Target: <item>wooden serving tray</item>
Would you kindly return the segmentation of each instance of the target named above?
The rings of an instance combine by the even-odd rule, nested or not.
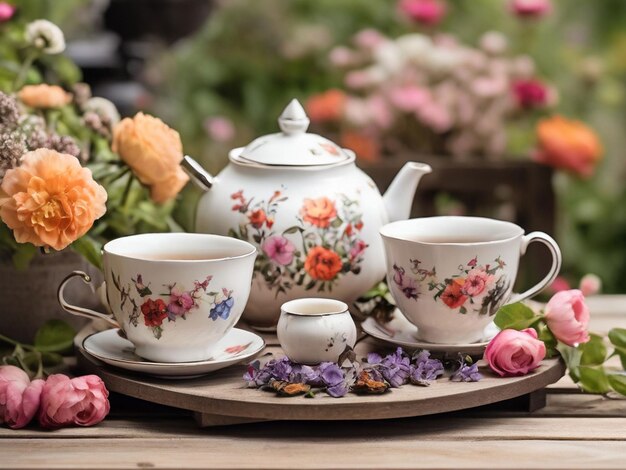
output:
[[[523,377],[501,378],[490,372],[486,365],[482,363],[481,372],[484,378],[480,382],[464,383],[452,382],[442,377],[427,388],[408,384],[378,396],[349,394],[342,398],[333,398],[323,393],[317,394],[314,398],[294,397],[278,397],[273,393],[246,387],[242,377],[246,369],[244,365],[238,365],[212,373],[204,377],[186,380],[165,380],[132,373],[104,365],[81,350],[78,354],[79,365],[102,378],[109,390],[133,397],[160,404],[193,411],[199,426],[208,426],[272,420],[370,420],[420,416],[471,408],[527,395],[557,381],[564,375],[565,367],[560,359],[546,359],[536,371]],[[381,351],[385,348],[372,339],[368,338],[356,346],[357,357],[362,358],[369,350]],[[278,357],[283,356],[279,346],[269,346],[263,354],[271,353]],[[273,343],[268,337],[268,345]]]

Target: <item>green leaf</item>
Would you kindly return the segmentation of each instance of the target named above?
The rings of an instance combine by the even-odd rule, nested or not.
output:
[[[300,232],[304,230],[300,227],[298,226],[292,226],[283,231],[283,235],[288,234],[296,233],[296,232],[300,231]]]
[[[77,252],[93,265],[102,271],[103,270],[102,257],[102,245],[88,235],[84,235],[84,236],[73,242],[71,246],[73,250]]]
[[[509,329],[521,330],[529,327],[540,319],[541,317],[535,315],[532,309],[525,305],[519,302],[507,305],[500,308],[496,314],[494,321],[497,326],[502,330]]]
[[[626,375],[620,374],[608,374],[607,377],[609,383],[613,390],[622,395],[626,396]]]
[[[76,333],[72,327],[64,321],[53,319],[45,323],[37,332],[35,336],[34,345],[39,351],[44,352],[62,353],[71,350],[73,344],[73,340]]]
[[[18,244],[18,245],[12,257],[13,263],[17,270],[24,270],[28,268],[30,262],[37,252],[37,248],[33,245],[29,243]]]
[[[568,368],[570,377],[576,382],[580,381],[579,369],[582,353],[579,349],[566,345],[562,343],[558,343],[556,348],[560,353]]]
[[[557,346],[558,342],[555,337],[547,326],[548,325],[543,324],[539,326],[538,338],[545,343],[546,349],[546,354],[548,358],[553,357],[557,352]]]
[[[611,389],[608,378],[603,368],[599,367],[584,366],[580,366],[578,370],[579,371],[580,379],[579,383],[583,390],[590,393],[604,394],[610,391]]]
[[[607,356],[607,350],[602,336],[592,333],[588,342],[580,344],[578,348],[582,353],[580,365],[599,365],[603,364]]]
[[[331,223],[331,227],[335,228],[339,228],[343,223],[343,221],[340,217],[336,217]]]

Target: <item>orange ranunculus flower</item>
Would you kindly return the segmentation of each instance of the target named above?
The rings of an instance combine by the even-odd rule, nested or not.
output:
[[[310,276],[316,280],[328,281],[334,279],[336,275],[340,272],[342,265],[341,259],[337,253],[333,251],[320,246],[316,246],[309,250],[305,263],[305,269]]]
[[[457,278],[451,280],[446,286],[440,298],[449,308],[453,309],[462,307],[465,302],[467,301],[468,297],[467,295],[463,294],[463,287],[465,283],[465,278]]]
[[[332,89],[325,92],[312,96],[307,100],[305,105],[307,113],[312,122],[322,122],[337,121],[341,119],[347,99],[345,93],[337,89]]]
[[[105,213],[107,194],[104,188],[94,181],[90,170],[82,167],[76,157],[59,153],[53,150],[42,148],[25,154],[19,167],[7,171],[0,188],[0,218],[13,231],[16,241],[61,250],[82,236],[92,227],[93,223]]]
[[[540,121],[537,127],[538,149],[534,157],[535,161],[559,168],[569,170],[586,177],[591,176],[597,163],[601,159],[603,149],[595,132],[583,123],[579,121],[569,120],[557,115]]]
[[[380,159],[381,153],[380,144],[376,139],[364,133],[356,131],[346,131],[341,134],[340,138],[341,146],[355,152],[358,159],[365,161],[376,161]]]
[[[179,165],[183,157],[182,144],[179,134],[157,118],[139,112],[132,118],[126,118],[116,125],[113,132],[113,139],[112,148],[131,168],[140,181],[150,188],[151,197],[155,202],[162,203],[176,196],[187,182],[189,178]]]
[[[43,84],[37,85],[28,85],[23,87],[18,93],[18,97],[22,103],[29,107],[38,108],[58,108],[66,105],[70,103],[72,99],[72,95],[68,93],[58,86]]]
[[[304,199],[304,204],[301,210],[301,215],[303,216],[303,220],[321,228],[327,228],[331,222],[337,215],[336,207],[333,201],[326,197],[321,197],[317,199]]]

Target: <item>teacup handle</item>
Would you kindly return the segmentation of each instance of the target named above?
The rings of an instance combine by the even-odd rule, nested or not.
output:
[[[534,296],[539,293],[554,281],[560,271],[562,260],[561,252],[559,247],[555,240],[544,232],[531,232],[523,237],[520,249],[520,254],[524,255],[529,244],[536,241],[542,243],[547,246],[551,253],[552,257],[552,264],[548,273],[539,283],[522,293],[513,295],[507,304],[518,302]]]
[[[64,297],[64,290],[68,282],[75,277],[81,277],[86,284],[90,284],[92,280],[90,276],[86,273],[81,271],[74,271],[66,277],[61,283],[57,291],[57,295],[58,301],[62,308],[67,312],[74,315],[81,316],[93,319],[98,319],[103,320],[110,324],[116,328],[120,328],[119,323],[110,315],[102,313],[89,309],[69,304]]]

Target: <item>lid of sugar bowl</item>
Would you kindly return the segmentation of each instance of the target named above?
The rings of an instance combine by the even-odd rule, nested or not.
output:
[[[293,99],[284,110],[277,121],[282,132],[271,134],[257,138],[245,147],[233,149],[230,153],[230,159],[237,163],[258,166],[325,166],[343,163],[354,160],[355,156],[352,151],[343,149],[333,142],[319,135],[306,132],[310,122],[303,107],[297,100]]]

